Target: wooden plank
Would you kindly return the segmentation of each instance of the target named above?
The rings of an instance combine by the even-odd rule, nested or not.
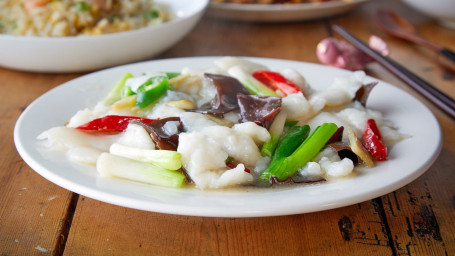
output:
[[[455,231],[455,224],[453,218],[455,211],[453,208],[453,195],[455,191],[452,181],[442,182],[442,176],[446,176],[453,181],[454,175],[441,175],[442,170],[436,165],[424,176],[406,187],[384,197],[384,199],[388,222],[392,230],[395,246],[400,255],[450,255],[449,252],[454,252],[455,246],[453,239],[453,235]],[[447,188],[441,191],[441,187]]]
[[[72,193],[53,184],[41,177],[27,166],[14,149],[13,136],[13,130],[15,122],[24,108],[35,98],[54,86],[75,76],[60,76],[54,79],[53,75],[34,74],[1,69],[0,83],[2,87],[2,103],[0,109],[0,152],[1,156],[0,163],[3,169],[0,176],[0,255],[48,255],[56,248],[56,243],[59,239],[65,225],[64,221],[66,217],[67,209],[70,204]]]
[[[254,218],[211,218],[170,215],[135,210],[111,205],[88,198],[82,197],[79,201],[65,250],[65,255],[146,255],[152,253],[156,255],[300,255],[304,252],[310,255],[345,255],[346,251],[353,255],[390,255],[389,239],[374,203],[369,202],[333,210],[307,214],[289,216]]]
[[[323,22],[311,23],[260,24],[243,22],[234,22],[212,18],[205,18],[198,25],[192,33],[174,47],[159,56],[159,58],[163,58],[189,56],[246,56],[275,58],[304,61],[309,62],[318,62],[315,52],[317,43],[327,36],[327,31]]]

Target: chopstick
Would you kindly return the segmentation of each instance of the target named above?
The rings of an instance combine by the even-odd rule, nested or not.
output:
[[[455,119],[455,101],[450,97],[439,90],[412,72],[388,57],[382,55],[378,52],[369,47],[369,46],[340,26],[334,24],[331,28],[364,53],[376,61],[407,84],[442,110],[452,118]]]

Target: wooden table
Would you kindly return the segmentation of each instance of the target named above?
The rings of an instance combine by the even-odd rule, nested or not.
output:
[[[170,215],[136,210],[112,205],[73,193],[46,180],[36,173],[20,158],[13,144],[13,127],[21,112],[36,98],[50,89],[83,74],[47,74],[23,72],[0,68],[0,83],[2,90],[0,141],[0,255],[240,255],[455,255],[455,144],[454,121],[433,106],[380,66],[372,65],[368,70],[368,74],[396,85],[421,99],[434,113],[441,124],[444,140],[441,154],[432,167],[422,176],[408,185],[387,195],[354,205],[326,211],[291,216],[252,218],[212,218]],[[455,74],[446,71],[434,63],[433,56],[424,49],[385,35],[378,30],[371,19],[371,13],[379,7],[388,7],[394,9],[412,21],[421,35],[455,50],[455,31],[443,27],[394,0],[372,0],[348,14],[321,20],[281,24],[260,24],[224,21],[205,16],[192,32],[179,43],[156,58],[166,58],[187,56],[226,55],[261,56],[318,63],[314,50],[318,42],[329,35],[329,24],[340,24],[365,41],[372,34],[380,35],[387,41],[392,51],[392,57],[423,77],[448,94],[455,98]]]

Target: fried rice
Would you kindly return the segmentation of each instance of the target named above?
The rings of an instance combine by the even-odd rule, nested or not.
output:
[[[168,6],[156,3],[152,0],[0,0],[0,33],[21,36],[37,36],[58,37],[82,35],[100,35],[108,33],[115,33],[157,25],[171,20],[173,16]]]

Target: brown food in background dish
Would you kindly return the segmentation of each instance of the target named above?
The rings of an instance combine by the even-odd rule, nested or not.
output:
[[[212,0],[212,2],[222,3],[226,3],[247,4],[291,4],[310,3],[330,2],[332,1],[341,1],[339,0]]]

